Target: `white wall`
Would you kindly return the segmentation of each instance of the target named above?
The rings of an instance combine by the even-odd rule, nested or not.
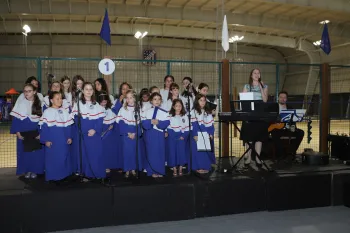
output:
[[[212,42],[207,42],[178,39],[156,38],[148,38],[144,39],[142,48],[134,37],[126,36],[112,37],[113,45],[109,47],[103,44],[98,36],[80,36],[60,35],[46,36],[33,35],[27,38],[27,50],[22,36],[0,36],[0,56],[23,57],[43,57],[100,58],[106,56],[111,56],[115,58],[142,59],[142,49],[151,48],[157,52],[157,59],[166,60],[179,60],[179,62],[171,63],[171,72],[175,77],[177,83],[181,83],[181,79],[185,76],[191,76],[196,83],[205,82],[210,85],[212,94],[218,91],[219,65],[209,63],[184,63],[180,60],[199,61],[210,61],[221,60],[222,56],[220,44],[218,47],[218,53],[216,53],[216,44]],[[159,62],[154,66],[146,66],[139,62],[117,62],[114,83],[114,92],[122,81],[129,81],[138,89],[153,85],[161,86],[163,78],[166,74],[168,64]],[[0,92],[2,93],[12,87],[20,90],[26,77],[33,75],[37,77],[37,64],[35,60],[18,60],[0,59]],[[82,61],[66,60],[51,60],[42,62],[42,77],[44,92],[46,88],[45,73],[52,73],[57,77],[67,74],[71,77],[78,73],[90,81],[100,76],[97,68],[98,60],[86,60]],[[263,65],[252,64],[248,65],[240,65],[239,69],[233,68],[233,85],[240,89],[248,80],[250,70],[255,67],[260,67],[267,83],[270,87],[270,94],[275,94],[275,78],[276,74],[274,65]],[[246,62],[264,63],[284,63],[283,56],[274,50],[247,46],[238,46],[238,56]],[[228,59],[233,58],[232,47],[230,52],[226,55]]]

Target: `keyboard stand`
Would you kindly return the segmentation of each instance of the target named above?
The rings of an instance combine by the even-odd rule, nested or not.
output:
[[[251,157],[254,153],[255,154],[262,164],[267,170],[267,171],[272,172],[273,170],[267,166],[267,165],[261,158],[258,154],[255,149],[255,142],[246,142],[248,145],[248,147],[243,154],[238,160],[231,168],[229,172],[234,172],[232,171],[237,170],[237,166],[247,153],[251,150]],[[240,130],[235,122],[232,122],[235,128],[236,129],[240,132],[242,131]]]

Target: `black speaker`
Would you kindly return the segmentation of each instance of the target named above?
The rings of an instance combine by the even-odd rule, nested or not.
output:
[[[328,140],[330,143],[331,157],[333,158],[337,158],[341,160],[350,160],[350,137],[337,135],[328,135]]]
[[[348,183],[344,183],[344,196],[343,194],[344,200],[344,204],[345,206],[350,208],[350,182],[346,182]]]
[[[281,175],[280,177],[272,178],[268,179],[267,192],[267,207],[269,211],[285,210],[292,209],[296,209],[331,206],[331,173],[315,173],[313,174],[301,174]]]
[[[185,220],[195,218],[195,211],[194,184],[166,184],[160,185],[139,186],[129,187],[118,187],[114,188],[114,222],[113,220],[114,225],[135,224],[140,223],[159,222],[164,221]]]

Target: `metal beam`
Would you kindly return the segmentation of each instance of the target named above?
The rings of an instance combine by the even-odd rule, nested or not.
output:
[[[143,31],[148,31],[149,36],[171,37],[182,38],[199,39],[215,41],[216,39],[216,29],[211,29],[184,27],[141,24],[133,25],[126,23],[110,23],[112,35],[122,34],[125,35],[134,35],[136,30]],[[89,22],[87,28],[85,28],[85,22],[57,22],[41,21],[40,26],[35,23],[35,21],[23,21],[27,24],[31,26],[32,32],[33,34],[40,33],[54,33],[84,34],[82,33],[91,34],[96,34],[100,31],[101,23],[97,22]],[[291,48],[295,48],[296,44],[294,39],[274,36],[260,35],[254,33],[230,32],[239,35],[244,35],[244,40],[241,42],[255,44],[261,44],[273,46],[278,46]],[[21,23],[16,21],[7,21],[7,33],[21,33]],[[0,25],[0,33],[5,32],[5,28]]]
[[[6,0],[7,2],[8,12],[11,13],[11,7],[10,0]]]
[[[173,20],[196,21],[207,23],[216,23],[216,12],[189,8],[169,8],[162,6],[153,6],[149,5],[146,13],[143,6],[136,5],[110,4],[109,7],[110,17],[116,16],[121,17],[141,17],[148,18]],[[302,19],[295,19],[295,21],[292,25],[292,20],[287,18],[278,18],[267,15],[263,16],[257,15],[237,14],[229,13],[226,14],[228,20],[228,24],[238,24],[262,28],[282,30],[307,33],[322,34],[322,29],[318,22],[311,22],[308,26],[306,30],[304,26],[305,21]],[[105,3],[100,3],[90,2],[91,8],[89,13],[88,7],[83,7],[89,3],[73,2],[71,4],[71,15],[90,16],[94,16],[103,15],[105,7]],[[69,7],[67,3],[58,1],[53,4],[55,4],[50,13],[49,8],[41,4],[40,0],[31,0],[32,10],[32,14],[47,14],[66,15],[69,10]],[[328,25],[332,33],[331,37],[339,37],[350,38],[350,26],[345,24],[333,25],[332,23]],[[28,12],[28,8],[23,4],[19,4],[20,0],[12,0],[12,14],[22,14]],[[0,8],[0,14],[5,16],[8,15],[7,9]]]
[[[342,12],[350,13],[350,3],[349,1],[341,0],[331,0],[333,1],[327,0],[254,0],[254,2],[274,3],[278,3],[288,5],[293,5],[302,7],[306,7],[315,8],[321,10],[335,11]]]

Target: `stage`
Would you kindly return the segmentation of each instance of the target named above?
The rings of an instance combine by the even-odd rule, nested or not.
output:
[[[240,213],[321,207],[336,205],[343,205],[344,184],[350,182],[350,166],[344,165],[337,161],[331,161],[331,165],[321,166],[310,166],[295,164],[287,166],[283,164],[271,166],[277,170],[273,172],[253,170],[242,174],[238,173],[223,173],[214,171],[205,176],[187,175],[180,177],[172,178],[170,169],[168,177],[157,180],[141,175],[140,179],[125,179],[119,172],[113,171],[110,178],[103,183],[99,182],[81,182],[74,177],[59,185],[46,183],[43,177],[27,181],[14,175],[15,170],[11,168],[0,169],[0,204],[1,208],[0,225],[1,232],[45,232],[74,229],[118,225],[180,220]]]

